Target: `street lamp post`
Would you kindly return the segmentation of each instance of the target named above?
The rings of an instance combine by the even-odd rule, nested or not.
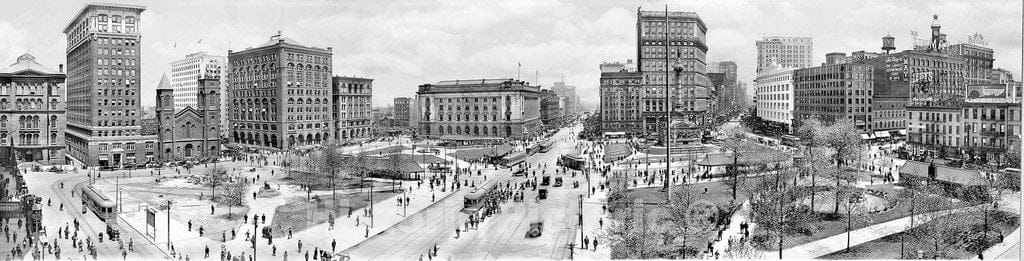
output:
[[[170,225],[172,201],[168,199],[167,204],[167,222],[166,224],[167,228],[166,232],[167,234],[166,239],[167,237],[167,244],[168,248],[171,248],[170,231]]]

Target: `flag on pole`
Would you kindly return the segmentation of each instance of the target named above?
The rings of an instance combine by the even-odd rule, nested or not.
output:
[[[172,48],[176,48],[176,41],[175,43],[174,41],[173,46]]]
[[[197,42],[197,44],[201,44],[202,40],[203,39],[199,39]]]

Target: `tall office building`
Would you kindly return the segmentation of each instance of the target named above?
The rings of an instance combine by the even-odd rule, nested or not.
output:
[[[812,66],[813,50],[813,42],[811,37],[794,37],[770,36],[765,37],[761,40],[756,41],[757,53],[757,68],[756,72],[760,73],[763,70],[770,67],[772,58],[776,58],[781,66],[787,67],[806,68]]]
[[[89,4],[82,8],[66,27],[68,72],[67,77],[67,117],[66,142],[71,156],[89,165],[114,166],[152,160],[155,136],[143,136],[141,132],[140,76],[141,38],[139,17],[146,7],[129,5],[109,4]]]
[[[832,122],[845,118],[851,120],[859,132],[871,133],[873,129],[871,114],[870,110],[873,87],[873,69],[870,65],[860,64],[835,64],[799,69],[793,73],[794,101],[794,109],[793,118],[798,127],[800,121],[809,119],[813,117],[825,122]],[[756,102],[760,105],[770,100],[763,101],[761,96]]]
[[[228,89],[231,101],[229,111],[232,144],[245,148],[263,150],[306,149],[325,144],[331,137],[333,119],[331,110],[332,72],[332,47],[324,49],[304,45],[278,33],[261,45],[236,52],[228,50],[228,59],[230,68]]]
[[[794,131],[793,124],[795,104],[794,70],[797,68],[789,67],[782,67],[775,63],[774,65],[758,74],[755,87],[755,94],[757,102],[756,107],[756,113],[757,117],[763,120],[768,130],[775,134],[792,134]]]
[[[227,63],[227,58],[223,56],[210,55],[205,52],[200,52],[189,54],[182,60],[171,62],[171,74],[169,78],[171,86],[174,91],[174,100],[173,104],[175,110],[180,110],[188,106],[196,107],[198,99],[197,91],[199,87],[199,79],[204,78],[218,78],[223,79],[227,71],[223,69]]]
[[[679,124],[673,125],[673,140],[681,143],[699,142],[701,137],[699,126],[705,122],[708,115],[704,114],[710,104],[707,86],[710,84],[706,74],[705,55],[708,49],[706,42],[707,28],[701,18],[694,12],[637,11],[638,57],[638,68],[642,75],[643,101],[643,125],[646,133],[664,137],[666,113],[670,108],[674,113],[672,119],[680,119]],[[666,87],[671,91],[668,104],[666,104]]]
[[[332,95],[334,109],[333,107],[332,111],[336,125],[334,136],[342,143],[350,142],[355,139],[366,138],[372,134],[372,85],[373,79],[366,78],[334,76],[332,79]]]
[[[644,132],[641,115],[644,89],[641,88],[642,74],[635,70],[631,60],[625,64],[619,63],[602,63],[599,67],[601,71],[600,86],[600,95],[601,101],[600,106],[601,130],[604,134],[615,135],[626,135],[632,137],[640,136]]]
[[[554,83],[550,90],[560,97],[562,102],[561,106],[563,110],[561,115],[569,116],[571,117],[576,114],[580,112],[579,98],[576,93],[576,89],[575,86],[568,86],[563,82],[559,81]]]
[[[737,109],[742,102],[737,99],[738,97],[736,94],[738,93],[739,83],[737,79],[737,66],[734,61],[710,62],[707,71],[723,74],[722,84],[717,86],[712,82],[715,92],[713,97],[717,108],[716,112],[722,112],[727,113]]]
[[[395,127],[405,128],[409,126],[410,112],[411,102],[411,98],[407,97],[396,97],[394,99],[393,110],[395,122],[394,123]]]

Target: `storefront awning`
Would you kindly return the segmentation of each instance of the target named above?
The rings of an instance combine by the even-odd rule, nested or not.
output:
[[[905,135],[903,136],[907,135],[907,130],[903,129],[904,130],[900,130],[897,132],[901,135]]]
[[[887,131],[876,131],[875,133],[875,137],[878,138],[883,138],[890,137],[889,132]]]
[[[101,155],[97,158],[99,158],[99,160],[109,160],[108,156],[106,155]]]
[[[871,136],[868,134],[860,134],[861,139],[868,140],[866,139],[871,139]]]

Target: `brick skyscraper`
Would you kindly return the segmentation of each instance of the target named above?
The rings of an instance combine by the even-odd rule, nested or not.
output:
[[[70,155],[88,165],[117,166],[122,164],[152,160],[155,136],[142,136],[141,129],[140,79],[141,35],[139,29],[139,18],[145,7],[140,6],[109,4],[88,4],[66,25],[68,70],[67,77],[67,119],[66,140]]]
[[[229,78],[231,135],[231,142],[248,148],[264,150],[301,149],[324,144],[331,136],[333,119],[332,114],[332,47],[324,49],[304,45],[289,38],[277,34],[261,45],[236,52],[229,51],[228,58],[230,70]]]
[[[701,123],[703,114],[708,108],[709,100],[707,87],[709,83],[706,73],[705,55],[708,49],[706,42],[707,27],[699,16],[692,12],[637,11],[638,56],[638,68],[642,75],[642,86],[644,90],[643,103],[643,112],[644,128],[647,133],[663,135],[666,110],[674,108],[672,117],[684,119],[682,124],[673,126],[673,140],[685,143],[700,141],[700,134],[697,125]],[[666,82],[671,88],[671,104],[665,104],[665,94]]]

